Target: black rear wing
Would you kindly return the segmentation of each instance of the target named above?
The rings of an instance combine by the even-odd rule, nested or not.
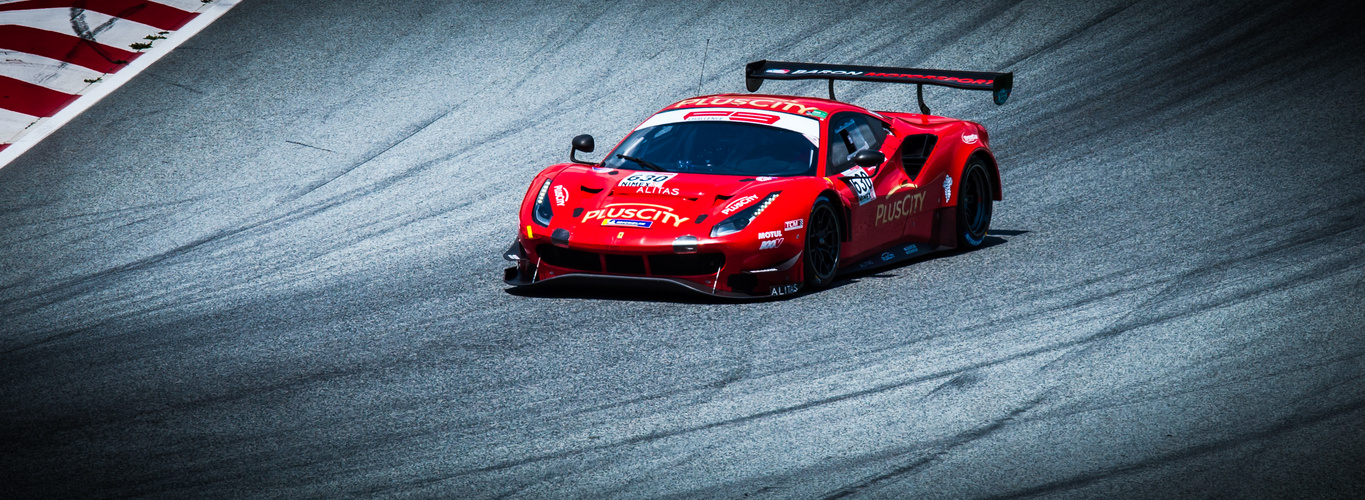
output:
[[[1012,89],[1013,73],[1000,73],[948,70],[863,66],[788,62],[760,60],[747,64],[745,72],[747,89],[751,92],[757,91],[765,80],[827,79],[830,84],[830,99],[834,99],[833,80],[917,84],[921,111],[925,114],[930,114],[923,100],[922,85],[929,84],[969,90],[992,91],[994,104],[1004,105]]]

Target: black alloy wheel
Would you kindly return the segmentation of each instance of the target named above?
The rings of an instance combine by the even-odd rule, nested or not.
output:
[[[832,283],[839,266],[840,252],[840,221],[833,204],[823,195],[814,203],[806,231],[806,241],[803,262],[806,287],[813,290],[825,287]]]
[[[993,190],[990,178],[984,163],[978,159],[972,159],[964,169],[959,182],[957,213],[957,239],[959,249],[973,249],[982,245],[991,221]]]

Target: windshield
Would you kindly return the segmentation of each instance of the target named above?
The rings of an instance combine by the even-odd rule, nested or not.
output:
[[[762,124],[727,121],[699,121],[678,122],[642,127],[633,132],[604,161],[605,167],[622,169],[753,176],[795,176],[814,175],[817,161],[817,146],[809,137],[795,131]]]

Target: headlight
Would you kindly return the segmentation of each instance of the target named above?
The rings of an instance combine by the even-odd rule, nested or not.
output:
[[[780,192],[772,192],[759,202],[751,206],[740,211],[714,226],[711,232],[711,237],[720,237],[739,232],[749,225],[759,214],[777,198]]]
[[[548,226],[553,215],[552,208],[548,198],[549,189],[551,184],[551,180],[547,179],[543,184],[536,198],[535,205],[533,209],[533,220],[538,224],[544,227]]]

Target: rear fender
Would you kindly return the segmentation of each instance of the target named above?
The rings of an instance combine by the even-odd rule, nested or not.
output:
[[[988,139],[984,128],[974,123],[967,123],[967,126],[940,137],[940,145],[945,141],[952,141],[954,147],[947,168],[947,173],[951,177],[954,188],[960,180],[965,167],[974,158],[980,158],[985,164],[992,183],[993,200],[998,201],[1002,200],[1002,195],[999,171],[995,158],[986,143]],[[956,207],[957,200],[955,196],[942,206],[946,207]]]

